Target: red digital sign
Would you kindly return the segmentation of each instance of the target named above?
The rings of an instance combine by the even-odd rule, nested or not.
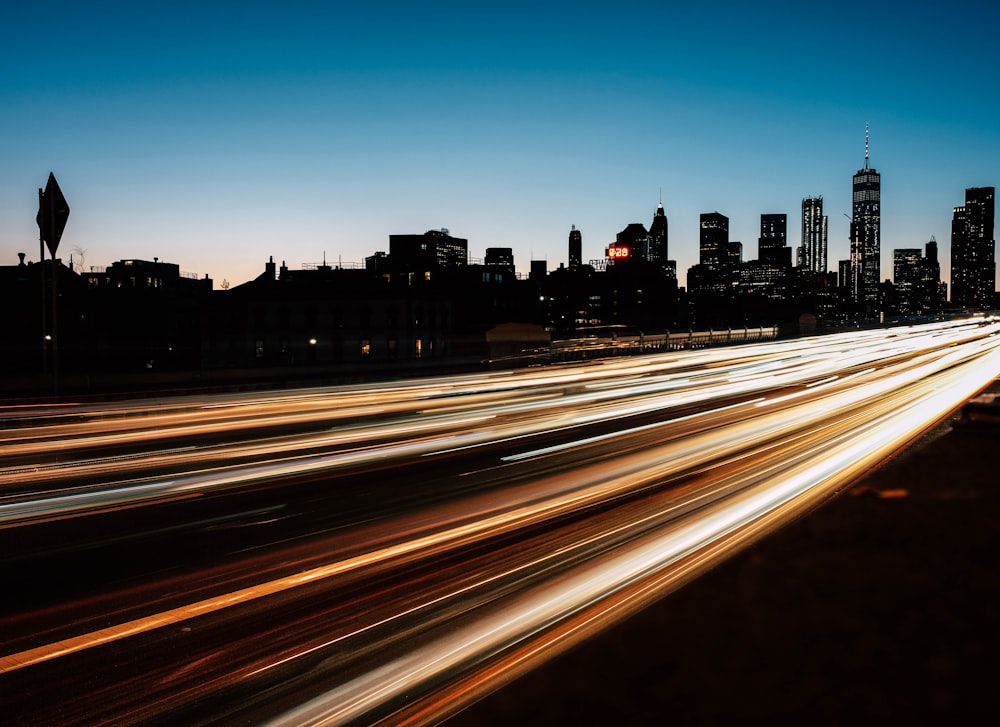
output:
[[[630,255],[630,250],[629,246],[613,245],[607,248],[607,257],[611,259],[627,259]]]

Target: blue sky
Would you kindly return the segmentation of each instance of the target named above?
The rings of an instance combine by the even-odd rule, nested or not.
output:
[[[744,259],[756,258],[760,213],[787,212],[791,245],[799,244],[802,197],[822,195],[829,220],[830,269],[847,256],[852,174],[864,163],[865,123],[871,124],[871,164],[882,173],[882,278],[891,277],[891,250],[938,240],[947,280],[952,207],[963,203],[965,187],[1000,184],[1000,67],[995,50],[1000,9],[991,3],[844,2],[826,5],[785,2],[686,4],[656,3],[547,3],[125,2],[22,4],[4,10],[0,39],[0,264],[15,264],[20,250],[37,260],[36,192],[53,170],[73,210],[58,255],[83,250],[87,267],[156,256],[198,276],[238,284],[259,274],[270,255],[294,268],[319,261],[353,263],[388,246],[388,235],[444,228],[469,240],[470,254],[480,259],[488,246],[513,247],[518,270],[527,271],[531,258],[565,264],[570,225],[582,229],[585,259],[600,258],[616,233],[632,222],[650,223],[661,192],[670,224],[670,250],[684,282],[687,267],[697,262],[698,214],[717,210],[730,218],[732,239],[744,242]]]

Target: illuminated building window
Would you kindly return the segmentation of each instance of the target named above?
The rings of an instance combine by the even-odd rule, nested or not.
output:
[[[418,338],[415,340],[414,353],[415,358],[421,358],[422,352],[422,340]]]

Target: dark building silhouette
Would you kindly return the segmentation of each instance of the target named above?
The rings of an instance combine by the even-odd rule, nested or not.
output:
[[[805,271],[816,274],[825,274],[828,270],[827,250],[828,246],[828,218],[823,213],[823,197],[809,197],[802,200],[802,232],[800,252],[798,267]]]
[[[947,285],[941,278],[941,274],[938,251],[938,245],[933,235],[925,246],[925,255],[923,267],[922,289],[928,297],[927,312],[936,314],[945,308],[948,300]]]
[[[582,234],[580,230],[576,229],[575,225],[572,225],[568,240],[568,264],[571,269],[579,268],[582,264]]]
[[[643,332],[664,331],[673,324],[676,310],[676,279],[668,275],[662,266],[641,257],[627,260],[618,260],[608,266],[604,272],[596,274],[593,279],[595,285],[591,293],[591,300],[596,310],[600,311],[601,325],[627,328],[637,333]]]
[[[994,307],[996,298],[995,283],[996,270],[994,229],[995,187],[966,188],[965,205],[954,208],[952,226],[951,255],[951,300],[953,305],[965,308],[989,309]]]
[[[62,264],[62,259],[26,262],[26,253],[18,253],[19,264],[0,267],[0,304],[5,312],[2,354],[0,357],[0,373],[10,376],[32,373],[49,373],[62,362],[64,369],[73,356],[72,352],[86,335],[85,329],[94,324],[87,308],[76,304],[79,294],[86,289],[78,275]]]
[[[700,214],[699,255],[699,264],[705,266],[711,270],[720,270],[724,268],[729,257],[728,253],[729,235],[729,218],[717,212]]]
[[[758,259],[777,268],[786,269],[791,267],[791,248],[787,246],[787,214],[761,214],[760,223],[760,236],[758,240]]]
[[[407,234],[401,235],[390,235],[389,256],[394,272],[429,280],[434,271],[442,269],[464,267],[468,262],[468,243],[466,239],[452,237],[447,229],[428,231],[420,235]]]
[[[324,265],[293,271],[283,264],[276,277],[273,258],[258,278],[214,295],[210,311],[211,331],[206,341],[206,368],[258,368],[405,360],[444,355],[446,333],[454,329],[453,303],[430,285],[409,285],[404,281],[395,282],[368,269],[346,269]]]
[[[630,223],[621,232],[617,233],[615,244],[608,250],[610,259],[634,259],[638,258],[649,260],[650,235],[645,226],[640,223]],[[627,250],[627,254],[615,254],[612,250]]]
[[[893,281],[895,301],[894,312],[906,315],[918,314],[923,312],[923,308],[920,295],[923,278],[923,254],[919,248],[895,248],[893,252]]]
[[[177,265],[154,260],[122,260],[106,268],[95,268],[81,274],[55,260],[26,264],[22,256],[20,265],[0,268],[0,298],[6,309],[22,312],[7,319],[5,354],[0,360],[0,370],[9,375],[48,374],[65,377],[143,371],[172,371],[197,368],[201,365],[204,320],[202,314],[212,291],[212,280],[182,273]],[[41,306],[44,273],[47,324],[43,351]]]
[[[664,268],[668,266],[669,252],[669,227],[662,200],[660,199],[648,232],[648,259]]]
[[[690,269],[688,275],[688,287],[693,291],[705,292],[710,291],[725,295],[730,294],[739,282],[739,270],[742,259],[742,243],[729,240],[729,219],[718,212],[704,213],[700,216],[699,254],[699,264]],[[696,281],[692,284],[692,270]]]
[[[742,246],[741,242],[729,240],[729,219],[718,212],[700,214],[699,263],[687,270],[688,303],[691,311],[693,325],[717,325],[735,321],[742,325],[744,315],[733,308],[741,280]]]
[[[485,264],[458,264],[466,241],[433,233],[426,235],[396,236],[395,247],[405,255],[400,263],[390,253],[386,261],[360,268],[332,267],[326,264],[293,271],[283,264],[276,274],[274,260],[269,261],[262,276],[213,298],[211,334],[206,343],[206,366],[210,368],[261,368],[310,366],[413,365],[432,359],[483,361],[493,358],[498,326],[505,326],[503,350],[514,350],[518,335],[536,341],[540,331],[536,285],[517,278],[510,248],[489,248]],[[427,249],[419,247],[426,236]],[[383,275],[380,266],[393,272]]]
[[[789,293],[789,278],[791,270],[791,249],[787,244],[787,214],[760,214],[760,235],[758,239],[758,259],[745,262],[740,267],[740,290],[743,297],[742,304],[752,305],[763,313],[778,304],[786,304]]]
[[[506,247],[492,247],[486,249],[484,261],[485,265],[489,268],[500,268],[512,275],[515,273],[515,266],[512,248]]]
[[[868,135],[866,130],[865,158],[864,167],[856,172],[852,179],[852,213],[850,229],[851,257],[851,298],[860,313],[871,314],[879,309],[880,261],[881,248],[880,241],[880,174],[869,165]]]
[[[540,292],[539,297],[543,307],[543,320],[546,327],[556,335],[571,335],[604,325],[604,303],[598,281],[603,273],[598,273],[591,265],[580,265],[575,267],[561,267],[553,271],[540,282]]]
[[[372,255],[365,258],[365,269],[379,275],[388,275],[392,273],[389,266],[389,258],[386,252],[382,251],[378,251]]]
[[[902,315],[923,315],[940,312],[945,301],[942,296],[944,287],[941,281],[936,241],[932,238],[926,245],[924,252],[917,248],[893,249],[893,288],[894,304],[892,312]]]
[[[86,299],[91,319],[102,322],[99,327],[87,333],[91,365],[98,371],[122,371],[140,368],[173,370],[197,368],[201,360],[202,324],[201,311],[212,292],[213,284],[210,279],[182,273],[178,265],[155,259],[151,261],[132,259],[119,261],[102,270],[93,269],[80,277],[89,290]]]

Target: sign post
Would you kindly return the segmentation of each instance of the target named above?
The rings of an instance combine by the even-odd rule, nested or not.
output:
[[[44,191],[39,187],[39,207],[36,219],[40,232],[40,258],[42,273],[42,325],[43,347],[43,374],[46,373],[49,341],[52,341],[52,360],[53,388],[57,388],[58,370],[57,307],[57,285],[56,252],[70,212],[69,206],[52,172],[50,172]],[[51,309],[52,322],[50,335],[47,318],[44,276],[44,249],[47,244],[51,257],[51,287],[52,303]]]

